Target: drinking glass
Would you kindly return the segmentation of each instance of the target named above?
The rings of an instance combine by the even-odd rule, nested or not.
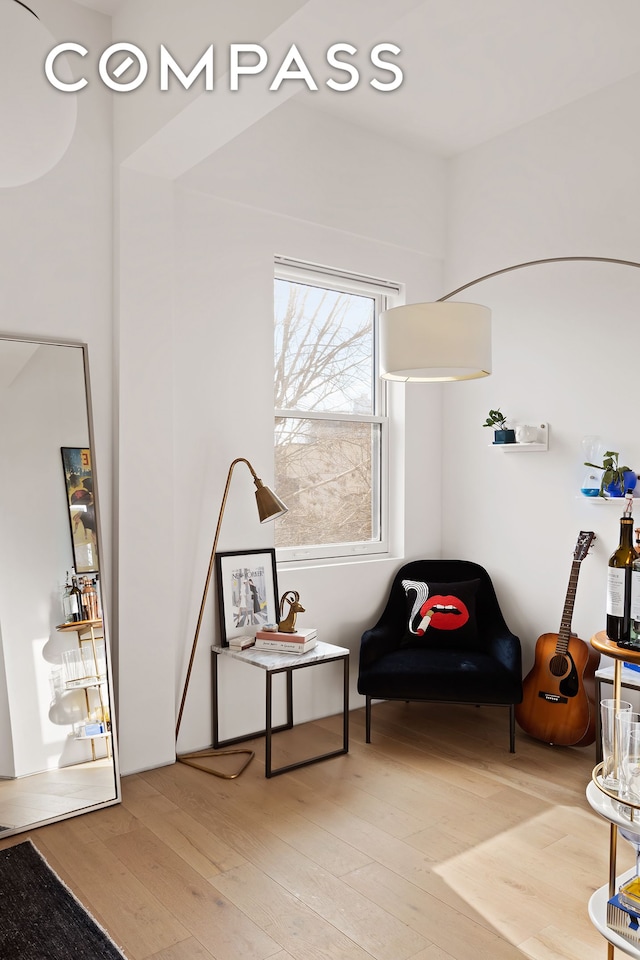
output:
[[[640,713],[628,711],[618,713],[616,720],[617,742],[619,749],[619,783],[618,792],[620,814],[630,820],[629,830],[619,828],[619,833],[634,847],[636,857],[635,876],[623,885],[621,891],[627,899],[627,903],[636,909],[640,904],[640,810],[628,804],[640,805]]]
[[[603,760],[602,775],[603,785],[609,789],[615,790],[618,786],[619,751],[616,739],[616,715],[620,713],[627,713],[632,711],[632,704],[626,701],[611,699],[605,699],[600,702],[601,714],[602,752]]]

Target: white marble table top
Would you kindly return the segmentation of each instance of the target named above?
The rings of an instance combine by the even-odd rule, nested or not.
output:
[[[258,649],[251,647],[244,650],[237,650],[227,646],[212,645],[212,651],[216,654],[221,654],[229,656],[234,659],[257,666],[268,671],[276,670],[292,666],[305,666],[342,657],[350,653],[349,649],[329,643],[318,641],[315,647],[303,654],[292,654]]]

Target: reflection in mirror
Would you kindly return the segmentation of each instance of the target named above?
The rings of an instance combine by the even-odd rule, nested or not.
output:
[[[97,493],[91,453],[93,443],[85,345],[0,337],[0,435],[2,439],[2,465],[0,471],[0,837],[116,802],[120,796],[113,720],[109,649],[102,601]]]

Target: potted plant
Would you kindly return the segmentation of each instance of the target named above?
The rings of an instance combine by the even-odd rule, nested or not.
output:
[[[603,471],[602,472],[598,497],[621,497],[635,488],[637,481],[636,473],[627,466],[619,466],[619,453],[614,451],[605,451],[602,464],[596,464],[584,461],[584,465]]]
[[[512,443],[516,443],[515,430],[507,427],[507,419],[499,409],[490,410],[483,427],[489,427],[494,429],[494,443],[499,444]]]

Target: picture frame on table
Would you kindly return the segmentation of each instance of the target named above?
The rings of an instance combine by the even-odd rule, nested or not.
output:
[[[73,566],[76,574],[95,573],[99,572],[99,559],[91,450],[87,448],[61,447],[61,451],[73,554]]]
[[[221,646],[228,646],[231,639],[243,636],[254,636],[257,629],[263,629],[265,625],[277,623],[279,618],[276,561],[275,548],[225,552],[218,552],[215,559]]]

